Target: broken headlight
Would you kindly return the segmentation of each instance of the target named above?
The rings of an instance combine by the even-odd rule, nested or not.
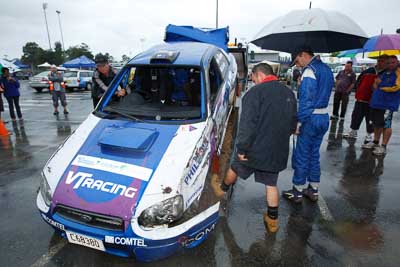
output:
[[[159,225],[167,224],[180,219],[183,214],[183,199],[182,195],[177,195],[177,196],[167,199],[152,206],[144,210],[141,214],[138,219],[139,220],[139,224],[143,226],[148,227]]]

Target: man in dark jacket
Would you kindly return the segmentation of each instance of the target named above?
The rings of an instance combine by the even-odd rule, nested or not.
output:
[[[117,70],[111,67],[106,56],[101,55],[97,55],[95,59],[96,66],[96,70],[95,70],[92,78],[93,82],[92,94],[93,104],[95,108],[103,95],[107,90],[111,82],[117,74]],[[126,89],[122,89],[117,91],[116,95],[119,97],[126,95]]]
[[[267,228],[270,232],[276,232],[278,229],[278,209],[279,197],[278,190],[276,185],[279,172],[286,169],[287,165],[289,149],[289,139],[291,134],[295,131],[297,122],[296,118],[297,106],[297,102],[293,92],[285,86],[278,82],[277,77],[273,75],[273,71],[270,65],[261,62],[252,69],[252,78],[255,84],[243,98],[241,115],[236,143],[236,150],[230,167],[220,187],[220,190],[216,194],[220,196],[229,189],[230,185],[235,183],[238,176],[246,180],[251,174],[255,174],[255,181],[264,184],[266,187],[268,210],[264,217]]]
[[[22,121],[22,114],[21,109],[19,103],[20,92],[19,91],[20,86],[19,81],[15,78],[11,77],[10,73],[8,68],[2,68],[2,71],[3,75],[0,80],[0,87],[2,87],[4,91],[4,96],[6,97],[9,107],[10,116],[13,121],[17,120],[15,114],[14,109],[14,105],[16,110],[18,118]]]

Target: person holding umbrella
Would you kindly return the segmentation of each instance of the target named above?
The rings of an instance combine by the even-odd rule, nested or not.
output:
[[[293,152],[292,163],[294,174],[292,179],[293,185],[292,189],[282,192],[283,197],[295,203],[301,203],[303,195],[314,201],[318,201],[318,187],[320,180],[321,170],[320,172],[319,151],[323,138],[329,127],[329,117],[327,109],[330,96],[334,85],[332,70],[316,56],[314,54],[310,47],[303,46],[296,48],[292,54],[293,62],[304,68],[299,89],[299,107],[297,116],[298,122],[296,133],[298,135],[297,140],[297,145]],[[307,188],[306,184],[307,180],[309,184]]]

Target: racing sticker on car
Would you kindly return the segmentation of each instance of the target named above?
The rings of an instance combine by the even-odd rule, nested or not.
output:
[[[201,165],[205,157],[206,153],[206,152],[209,148],[209,139],[205,137],[204,136],[201,143],[196,148],[193,156],[189,163],[185,173],[184,180],[185,184],[188,185],[192,184]]]
[[[41,213],[42,218],[48,223],[53,226],[61,230],[65,231],[65,227],[64,225],[49,218],[46,215],[42,214]]]
[[[180,131],[183,132],[191,132],[197,130],[197,128],[191,125],[183,125],[180,127]]]
[[[105,236],[105,243],[107,243],[119,245],[136,246],[139,247],[147,247],[147,245],[145,243],[144,239],[140,238],[126,237],[119,237],[109,236]]]
[[[84,155],[78,155],[71,164],[75,166],[90,168],[103,171],[110,172],[121,175],[130,176],[134,173],[136,178],[144,181],[148,181],[151,176],[153,170],[148,168],[131,164],[116,161],[107,159]]]
[[[213,231],[215,229],[216,223],[214,223],[212,224],[201,231],[189,236],[182,236],[178,239],[178,243],[185,247],[189,248],[197,246],[200,243],[207,237],[209,233]]]
[[[76,179],[76,181],[72,189],[85,188],[96,190],[113,194],[118,194],[125,197],[130,198],[134,198],[137,191],[137,189],[132,187],[110,182],[106,182],[100,179],[96,179],[92,178],[93,175],[89,173],[81,172],[74,173],[73,171],[69,171],[68,175],[66,179],[66,185],[72,184]]]

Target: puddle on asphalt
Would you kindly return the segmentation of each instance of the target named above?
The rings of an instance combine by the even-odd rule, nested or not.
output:
[[[383,232],[376,223],[360,223],[348,221],[342,221],[340,222],[335,222],[331,229],[335,237],[345,246],[353,249],[362,250],[377,250],[383,247],[384,243],[384,239]]]

